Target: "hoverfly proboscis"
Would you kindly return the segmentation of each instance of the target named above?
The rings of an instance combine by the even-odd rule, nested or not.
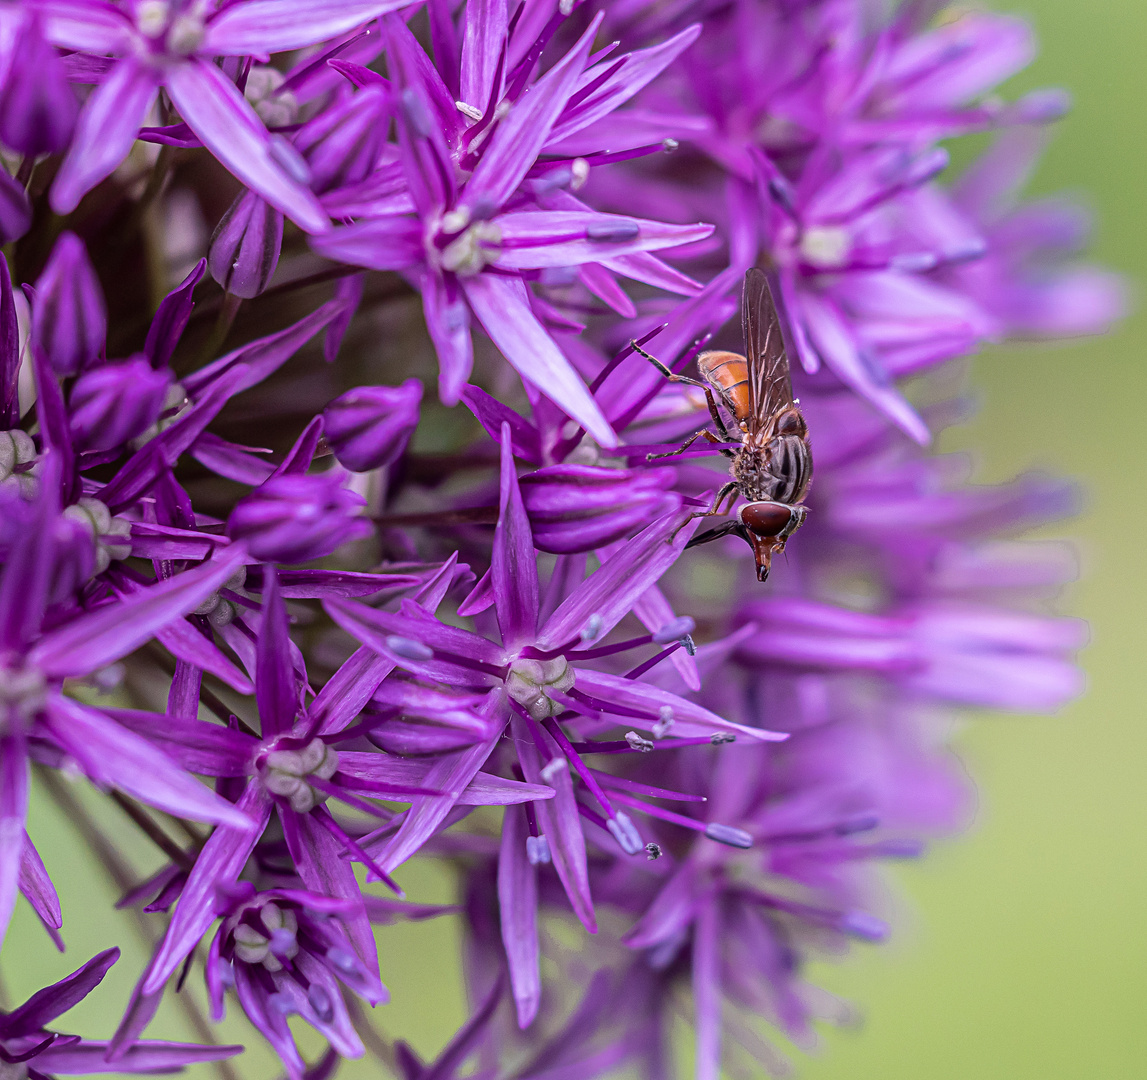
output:
[[[804,521],[808,510],[802,505],[812,477],[812,459],[807,426],[792,390],[789,364],[779,318],[764,271],[752,267],[745,275],[742,302],[742,319],[745,355],[724,351],[704,351],[696,360],[704,382],[676,374],[634,342],[633,349],[652,362],[667,379],[702,388],[717,434],[705,427],[672,452],[648,455],[650,460],[680,455],[703,437],[729,459],[731,479],[718,490],[708,511],[696,512],[688,519],[721,515],[723,503],[732,496],[729,509],[739,495],[745,499],[734,518],[691,539],[688,548],[734,533],[748,541],[755,555],[758,581],[767,580],[773,555],[784,550],[786,542]],[[734,420],[727,426],[717,401]],[[720,443],[740,443],[734,450]]]

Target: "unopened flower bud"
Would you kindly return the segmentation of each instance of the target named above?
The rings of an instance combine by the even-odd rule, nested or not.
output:
[[[623,538],[657,518],[679,509],[681,497],[670,489],[676,480],[674,470],[667,468],[631,470],[565,464],[543,468],[520,478],[523,501],[530,519],[536,548],[558,554],[589,551]]]
[[[213,235],[208,254],[208,266],[212,276],[228,293],[247,299],[257,296],[266,288],[277,266],[283,236],[283,215],[250,190],[238,197],[222,218]]]
[[[339,462],[351,470],[361,472],[391,464],[402,454],[418,423],[422,389],[421,382],[412,378],[397,386],[363,386],[354,388],[335,399],[323,410],[324,433]]]
[[[122,362],[100,366],[81,375],[74,385],[70,397],[70,426],[76,448],[82,451],[99,451],[112,449],[141,434],[157,420],[163,407],[171,379],[169,371],[153,369],[145,358],[138,357]]]
[[[63,150],[71,139],[78,112],[78,101],[55,49],[44,39],[38,18],[34,15],[25,19],[14,44],[8,70],[0,96],[0,141],[11,150],[33,157]]]
[[[95,360],[103,348],[106,332],[106,310],[101,289],[82,242],[74,233],[66,232],[60,236],[44,269],[36,283],[32,319],[32,341],[34,346],[42,350],[57,374],[74,375]]]
[[[304,562],[330,554],[343,543],[366,535],[371,527],[360,515],[365,500],[343,487],[337,471],[316,475],[286,474],[272,477],[250,494],[238,501],[228,521],[227,532],[231,538],[244,540],[253,556],[261,561],[287,563]]]

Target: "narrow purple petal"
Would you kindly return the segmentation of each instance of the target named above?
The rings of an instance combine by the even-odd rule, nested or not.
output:
[[[184,1066],[198,1063],[224,1060],[242,1052],[244,1048],[238,1045],[204,1045],[157,1041],[141,1041],[132,1046],[114,1061],[108,1061],[109,1043],[84,1041],[62,1047],[52,1047],[36,1058],[36,1069],[40,1071],[70,1075],[85,1075],[107,1073],[159,1073],[180,1071]]]
[[[472,211],[482,207],[503,205],[515,191],[547,141],[552,127],[574,91],[605,13],[598,13],[573,48],[513,105],[492,136],[465,189],[461,203]],[[484,109],[486,103],[468,103]]]
[[[155,67],[133,57],[126,57],[115,64],[106,80],[95,89],[81,111],[72,144],[57,174],[51,190],[51,207],[59,214],[69,214],[89,190],[113,172],[127,155],[140,127],[158,92],[160,75]]]
[[[191,611],[222,586],[247,557],[241,545],[232,545],[213,560],[76,619],[43,637],[30,652],[29,661],[51,677],[73,677],[86,675],[123,657],[150,639],[158,629]]]
[[[179,817],[227,825],[237,829],[253,830],[254,824],[248,817],[181,768],[164,753],[144,738],[122,727],[99,711],[57,694],[48,700],[46,726],[57,743],[78,762],[85,773],[94,783],[117,788],[141,801]]]
[[[676,225],[612,214],[571,211],[521,211],[502,215],[495,220],[501,234],[502,248],[492,264],[505,269],[534,269],[596,263],[640,252],[658,250],[702,240],[712,234],[714,227],[708,224]]]
[[[250,694],[254,689],[250,679],[208,638],[184,619],[175,619],[167,625],[154,631],[156,639],[178,659],[214,675],[240,694]]]
[[[537,924],[537,869],[527,859],[526,842],[528,831],[525,812],[515,807],[510,807],[504,812],[497,878],[502,940],[505,949],[519,1027],[524,1030],[533,1022],[538,1010],[541,994]]]
[[[10,272],[7,261],[0,254],[0,427],[8,431],[17,426],[19,419],[19,406],[18,385],[20,366],[20,347],[18,325]]]
[[[383,868],[389,873],[402,864],[422,846],[434,833],[458,800],[458,795],[430,796],[418,798],[407,812],[397,833],[380,848],[368,846],[367,850],[378,858]],[[498,740],[491,739],[464,750],[442,755],[426,773],[423,783],[426,787],[455,792],[459,792],[471,782],[493,750]]]
[[[534,804],[541,832],[547,838],[553,863],[576,915],[590,933],[596,933],[597,925],[590,892],[585,841],[569,768],[557,769],[549,783],[555,790],[555,799]],[[510,720],[521,766],[528,782],[542,783],[541,770],[544,763],[523,719],[515,715]],[[550,760],[564,757],[549,733],[541,732],[541,738],[550,751]]]
[[[194,289],[202,279],[206,269],[206,259],[202,258],[176,289],[169,293],[162,301],[151,322],[143,350],[155,368],[167,365],[190,318],[194,304],[192,297]]]
[[[696,1036],[696,1080],[720,1080],[721,1044],[721,1014],[722,996],[720,966],[721,922],[718,904],[713,900],[702,906],[694,924],[693,957],[693,989]]]
[[[418,219],[407,213],[375,218],[336,229],[311,240],[311,246],[318,254],[354,265],[377,270],[402,270],[417,265],[424,257],[420,225]]]
[[[130,47],[135,31],[130,18],[124,10],[109,2],[94,2],[90,0],[37,0],[36,10],[42,21],[42,28],[46,38],[66,49],[83,50],[95,53],[118,53]]]
[[[469,312],[463,300],[456,280],[427,269],[421,279],[423,301],[426,324],[439,358],[439,396],[444,405],[453,405],[458,402],[472,370],[473,354]]]
[[[78,1004],[102,981],[107,972],[118,959],[121,951],[117,948],[111,948],[97,955],[77,970],[63,979],[37,992],[23,1004],[0,1020],[0,1028],[6,1037],[36,1033],[47,1027],[49,1023]]]
[[[676,513],[663,517],[617,548],[609,559],[566,598],[541,629],[537,645],[544,649],[560,647],[580,634],[592,616],[601,618],[600,637],[609,632],[677,560],[695,528],[695,522],[680,528],[682,514]]]
[[[329,221],[314,195],[302,184],[291,178],[275,158],[270,135],[241,93],[219,68],[203,60],[192,59],[169,67],[166,78],[166,88],[180,114],[209,150],[241,181],[310,234],[328,231]]]
[[[19,888],[48,930],[58,930],[63,924],[62,911],[57,893],[40,856],[29,836],[25,834],[19,878]],[[58,947],[63,948],[57,940]]]
[[[530,309],[526,287],[521,281],[483,273],[461,281],[467,299],[493,342],[522,377],[536,387],[583,427],[604,447],[616,447],[618,440],[596,402],[572,366]]]
[[[539,594],[536,558],[531,530],[519,487],[511,445],[510,425],[504,422],[500,433],[501,455],[499,517],[495,534],[491,565],[496,611],[504,647],[511,651],[536,636]]]
[[[304,48],[345,35],[364,23],[411,4],[414,0],[313,0],[303,7],[295,0],[246,0],[245,3],[226,6],[207,25],[203,48],[206,53],[229,56],[264,55]]]
[[[257,829],[235,829],[224,826],[214,831],[201,851],[177,904],[167,931],[142,980],[140,989],[145,994],[158,993],[215,919],[214,903],[217,884],[233,883],[249,857],[270,815],[272,802],[260,784],[251,782],[234,807],[258,825]]]
[[[280,810],[280,816],[287,845],[299,874],[308,888],[322,895],[357,902],[361,897],[361,891],[355,876],[352,862],[342,854],[344,850],[333,835],[306,814],[301,815],[288,810]],[[343,917],[342,921],[354,947],[368,972],[376,973],[380,965],[372,928],[365,910],[359,906],[357,910]],[[370,992],[365,995],[373,1006],[385,1000],[385,993],[376,975]]]
[[[576,677],[576,688],[596,701],[617,706],[622,722],[651,732],[662,708],[670,709],[674,718],[673,735],[684,737],[703,737],[726,731],[754,741],[781,741],[788,738],[787,734],[742,725],[728,720],[692,701],[647,683],[579,666]],[[651,714],[649,721],[627,715],[625,710],[637,710]]]
[[[250,736],[213,723],[197,720],[185,714],[163,714],[131,709],[108,708],[107,714],[122,726],[142,736],[186,770],[206,776],[242,776],[251,772],[257,741]]]
[[[24,737],[16,731],[0,740],[0,943],[2,941],[14,908],[18,890],[24,843],[29,789],[28,762]]]
[[[491,102],[497,102],[501,95],[501,86],[494,87],[494,80],[504,46],[508,24],[508,0],[476,0],[466,5],[461,61],[460,100],[483,112]]]
[[[279,590],[275,569],[268,565],[264,571],[263,602],[263,615],[256,646],[256,698],[263,736],[271,737],[289,730],[299,710],[299,703],[293,659],[291,653],[287,614]]]

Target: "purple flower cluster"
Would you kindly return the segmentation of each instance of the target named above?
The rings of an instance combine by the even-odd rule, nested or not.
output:
[[[139,832],[105,836],[72,805],[79,836],[107,854],[147,842],[163,855],[158,871],[122,887],[120,906],[169,916],[116,1033],[99,1043],[47,1028],[96,986],[119,954],[113,947],[0,1019],[0,1076],[167,1071],[232,1056],[238,1047],[147,1042],[142,1036],[165,994],[200,967],[214,1021],[233,1000],[297,1080],[321,1077],[370,1048],[408,1080],[673,1075],[672,1031],[684,1006],[696,1029],[696,1080],[786,1069],[773,1035],[803,1047],[848,1008],[805,980],[806,959],[888,936],[878,861],[911,858],[966,819],[967,790],[943,738],[959,709],[1053,710],[1080,692],[1085,625],[1050,612],[1075,570],[1070,550],[1017,537],[1073,510],[1072,486],[1037,474],[995,488],[968,484],[968,462],[927,449],[935,434],[964,415],[952,361],[998,340],[1102,332],[1121,312],[1120,282],[1077,259],[1088,229],[1073,204],[1019,195],[1064,96],[1044,91],[1005,103],[992,91],[1034,54],[1023,21],[911,0],[882,18],[856,0],[29,0],[0,6],[0,916],[0,936],[22,895],[62,949],[63,907],[27,823],[31,793],[67,801],[56,774],[84,778],[119,804]],[[706,346],[737,351],[740,284],[753,266],[767,274],[815,465],[804,528],[775,542],[773,576],[762,586],[736,502],[715,538],[698,525],[752,430],[730,390],[708,400],[693,365]],[[463,922],[473,1015],[433,1063],[375,1033],[366,1009],[386,1002],[386,925],[450,914]],[[412,858],[439,859],[456,875],[457,907],[408,900],[395,879]],[[987,131],[990,148],[954,179],[943,143]],[[315,1028],[329,1049],[309,1063],[295,1044],[291,1016]]]

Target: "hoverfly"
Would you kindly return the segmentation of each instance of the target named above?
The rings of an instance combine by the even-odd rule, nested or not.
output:
[[[709,509],[690,517],[716,516],[731,495],[729,507],[739,494],[746,500],[733,519],[694,537],[687,546],[692,547],[733,533],[744,538],[753,549],[759,582],[767,580],[773,555],[784,550],[786,541],[804,521],[808,510],[801,504],[807,493],[813,471],[807,425],[792,392],[789,364],[777,311],[764,272],[751,267],[744,280],[741,312],[746,355],[723,351],[705,351],[696,360],[704,382],[675,374],[634,342],[634,349],[653,363],[669,380],[701,387],[705,393],[709,411],[718,434],[703,428],[675,451],[648,455],[650,459],[681,455],[701,436],[711,443],[740,442],[738,449],[719,447],[719,452],[731,459],[731,480],[718,490]],[[718,400],[736,422],[732,433],[718,409]]]

